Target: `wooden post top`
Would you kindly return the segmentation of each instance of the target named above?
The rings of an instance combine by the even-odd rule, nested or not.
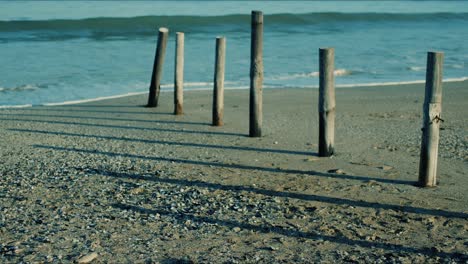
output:
[[[334,51],[334,48],[332,47],[322,47],[318,49],[321,51]]]
[[[168,28],[162,27],[160,29],[159,27],[159,32],[164,33],[168,33],[169,32]]]
[[[256,10],[252,11],[252,24],[263,24],[263,12],[261,11],[254,11]]]
[[[430,51],[427,53],[434,54],[439,54],[443,56],[444,52],[438,51]]]

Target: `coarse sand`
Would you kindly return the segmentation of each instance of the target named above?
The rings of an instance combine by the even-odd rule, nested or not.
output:
[[[309,263],[313,262],[436,263],[468,262],[468,147],[468,81],[444,84],[438,170],[438,186],[434,188],[415,187],[418,176],[424,84],[371,87],[341,88],[336,89],[336,155],[330,158],[317,158],[318,128],[318,89],[264,89],[263,138],[248,138],[248,90],[225,90],[224,127],[211,127],[212,91],[185,91],[184,116],[173,116],[173,93],[161,93],[159,108],[145,108],[146,94],[83,104],[0,110],[0,263],[65,263],[69,262],[96,263]]]

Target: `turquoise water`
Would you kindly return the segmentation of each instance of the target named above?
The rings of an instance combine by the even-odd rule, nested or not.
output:
[[[185,32],[185,89],[211,89],[213,80],[215,37],[222,35],[227,37],[226,88],[247,88],[249,81],[250,37],[250,10],[262,10],[265,15],[264,43],[265,87],[318,87],[318,47],[335,47],[337,84],[351,86],[359,84],[418,81],[425,78],[426,51],[436,50],[445,52],[444,77],[448,79],[467,78],[468,46],[468,2],[464,1],[297,1],[100,1],[93,2],[83,1],[0,1],[0,105],[17,105],[55,103],[147,91],[153,63],[158,27],[169,27],[170,33],[163,79],[163,89],[170,90],[173,80],[175,31]]]

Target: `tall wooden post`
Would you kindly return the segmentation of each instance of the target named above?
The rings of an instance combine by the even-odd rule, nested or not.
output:
[[[168,28],[160,28],[159,31],[157,46],[153,69],[150,87],[149,90],[149,94],[147,107],[158,107],[158,102],[160,90],[160,85],[163,69],[163,65],[168,35]]]
[[[224,84],[225,64],[225,60],[226,38],[224,37],[217,37],[216,42],[215,68],[214,82],[213,105],[212,122],[213,126],[223,126],[224,101]]]
[[[324,157],[328,157],[334,155],[334,144],[335,106],[336,108],[335,99],[334,68],[334,48],[321,48],[319,51],[319,110],[318,108],[319,116],[319,156]]]
[[[262,133],[262,97],[263,75],[263,13],[260,11],[252,11],[251,20],[251,53],[250,76],[250,106],[249,137],[261,137]]]
[[[176,32],[176,49],[175,62],[174,85],[174,115],[183,115],[183,86],[184,64],[184,33],[180,32]]]
[[[436,186],[437,163],[438,155],[439,131],[441,118],[442,88],[442,77],[443,53],[439,52],[429,52],[427,58],[426,80],[425,91],[425,98],[423,106],[423,118],[422,139],[420,159],[419,178],[419,185],[423,187],[429,187]]]

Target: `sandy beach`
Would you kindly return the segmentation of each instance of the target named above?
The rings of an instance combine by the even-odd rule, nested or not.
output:
[[[248,138],[248,90],[226,90],[225,95],[224,127],[211,127],[212,92],[208,91],[185,91],[185,116],[173,116],[173,93],[162,93],[159,108],[145,108],[146,94],[83,104],[0,110],[0,263],[59,263],[92,261],[96,263],[306,263],[318,262],[395,263],[468,263],[468,125],[466,113],[468,106],[468,81],[444,83],[441,138],[439,150],[438,187],[420,188],[415,186],[418,175],[424,84],[346,88],[337,88],[336,155],[331,158],[317,158],[318,128],[318,89],[264,89],[263,138]]]

